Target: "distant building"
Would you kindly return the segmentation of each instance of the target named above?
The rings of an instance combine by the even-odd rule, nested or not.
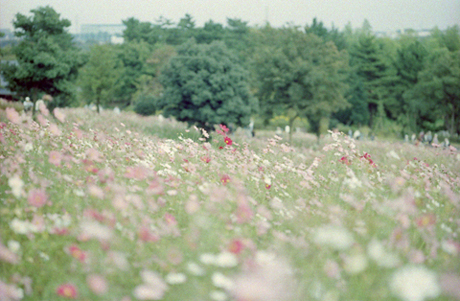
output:
[[[416,30],[410,29],[401,29],[403,30],[389,31],[378,31],[374,34],[378,37],[388,37],[393,39],[398,37],[403,34],[413,34],[414,36],[421,37],[426,37],[431,35],[431,30],[427,29]]]
[[[9,29],[0,29],[0,32],[4,33],[4,37],[0,37],[0,48],[8,45],[15,44],[19,41],[19,38],[14,35],[14,32]]]
[[[110,35],[122,35],[124,30],[125,30],[126,26],[122,24],[85,24],[81,25],[81,30],[80,34],[97,34],[101,32],[103,33],[107,33]]]
[[[126,26],[122,24],[83,24],[80,29],[80,33],[76,35],[77,40],[84,42],[109,43],[116,44],[120,44],[124,42],[122,36]]]

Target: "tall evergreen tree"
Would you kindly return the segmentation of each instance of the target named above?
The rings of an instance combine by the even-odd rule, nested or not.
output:
[[[40,93],[44,93],[49,94],[55,97],[58,96],[69,98],[72,91],[72,81],[76,78],[79,66],[82,64],[78,49],[73,45],[72,36],[68,33],[67,29],[71,24],[69,20],[60,18],[60,16],[53,8],[46,6],[31,10],[32,16],[26,16],[18,13],[13,23],[16,36],[22,38],[18,45],[13,48],[13,51],[17,60],[17,64],[4,63],[1,70],[2,74],[9,83],[9,88],[22,94],[31,94],[33,102],[35,103]],[[35,115],[35,105],[33,112]]]
[[[329,118],[331,114],[347,107],[348,103],[344,97],[347,87],[344,81],[344,71],[348,67],[348,62],[344,54],[339,52],[332,42],[325,42],[314,34],[307,34],[294,27],[275,29],[267,26],[259,32],[260,46],[254,55],[254,69],[257,75],[259,84],[258,93],[262,115],[267,119],[279,114],[285,114],[289,116],[289,124],[291,128],[296,117],[307,117],[311,127],[315,134],[320,135],[319,126],[321,118]]]

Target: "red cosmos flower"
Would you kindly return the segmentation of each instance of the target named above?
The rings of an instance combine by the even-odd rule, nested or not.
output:
[[[229,248],[229,252],[230,252],[234,254],[238,254],[243,250],[244,246],[243,242],[242,241],[238,239],[234,239],[230,244]]]
[[[77,297],[77,291],[76,287],[73,284],[67,283],[59,286],[56,290],[56,294],[63,297],[70,299],[76,299]]]
[[[225,137],[224,141],[227,145],[231,146],[233,141],[228,137]]]
[[[373,167],[377,167],[376,166],[372,159],[371,160],[371,156],[367,153],[364,154],[364,155],[359,158],[363,158],[367,160],[368,160],[369,164],[373,166]]]
[[[351,163],[345,155],[344,157],[343,157],[338,161],[341,162],[342,164],[351,165]]]
[[[224,175],[221,177],[221,181],[224,186],[228,183],[230,182],[230,177],[228,175]]]
[[[271,185],[267,184],[265,184],[265,187],[267,190],[271,188]]]
[[[86,258],[86,253],[77,246],[75,245],[71,245],[68,250],[69,250],[70,255],[81,262],[84,262]]]

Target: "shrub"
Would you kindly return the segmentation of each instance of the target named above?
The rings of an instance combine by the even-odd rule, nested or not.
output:
[[[139,96],[136,102],[134,110],[137,114],[144,116],[147,116],[155,114],[156,110],[155,105],[155,97],[151,95],[145,94],[140,96]]]

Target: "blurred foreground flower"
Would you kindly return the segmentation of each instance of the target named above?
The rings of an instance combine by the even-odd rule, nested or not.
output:
[[[22,188],[24,184],[24,182],[16,175],[8,179],[8,184],[12,190],[13,195],[17,198],[20,198],[22,192]]]
[[[56,290],[56,294],[63,297],[70,299],[76,299],[78,294],[77,295],[77,290],[75,286],[73,284],[67,283],[59,286]]]
[[[20,300],[22,299],[24,295],[22,289],[16,287],[12,285],[5,283],[0,280],[0,300],[5,301],[13,301]]]
[[[435,273],[423,266],[409,265],[411,266],[406,266],[399,269],[394,273],[390,281],[390,289],[394,294],[403,300],[410,301],[422,301],[428,298],[436,298],[440,293],[440,288]]]
[[[168,287],[164,280],[156,273],[148,270],[141,271],[141,276],[144,282],[144,283],[136,287],[134,291],[134,297],[140,300],[160,300],[163,296]]]
[[[248,268],[249,269],[233,278],[233,284],[229,292],[236,300],[241,301],[249,300],[254,301],[268,301],[289,300],[292,296],[293,289],[295,288],[295,283],[292,269],[287,262],[271,253],[259,251],[256,256],[256,262]]]
[[[346,229],[339,226],[327,225],[317,229],[314,234],[313,240],[316,244],[324,246],[328,246],[334,249],[339,250],[345,250],[349,248],[353,244],[354,240],[352,234]]]

